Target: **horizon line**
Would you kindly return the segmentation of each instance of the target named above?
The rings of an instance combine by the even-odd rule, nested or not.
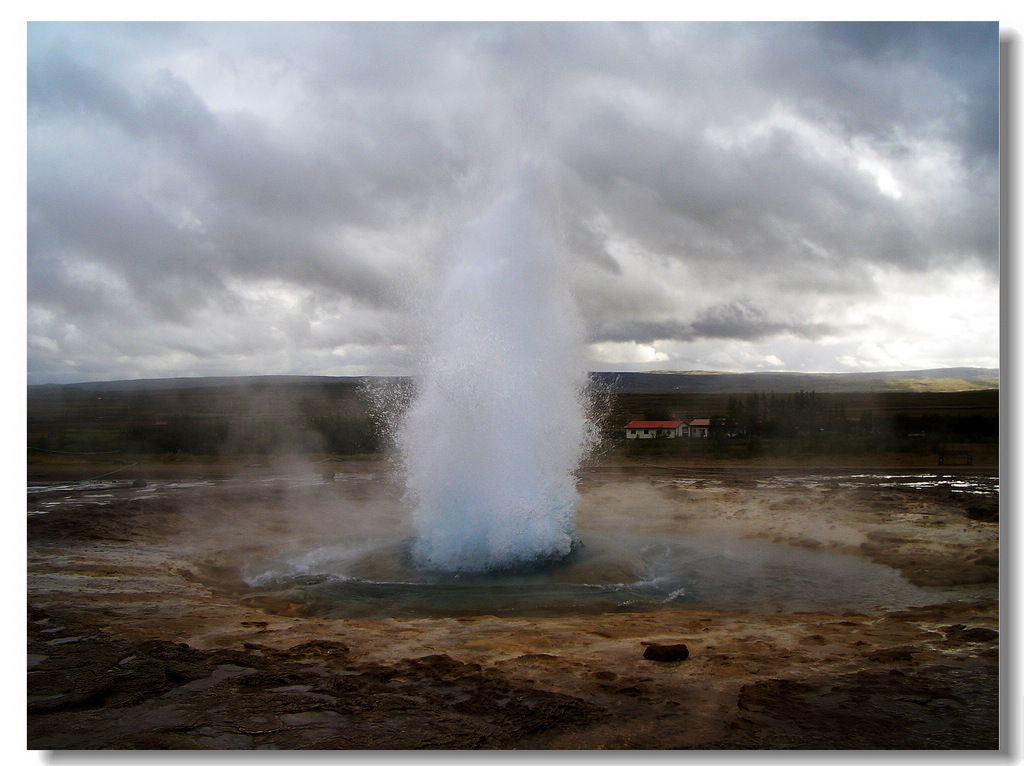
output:
[[[743,371],[696,369],[632,370],[588,370],[586,375],[715,375],[767,375],[845,376],[866,375],[890,375],[932,373],[947,371],[974,371],[994,374],[1000,378],[1000,367],[950,366],[938,367],[877,370],[823,371],[779,370],[749,370]],[[129,378],[97,379],[70,381],[53,381],[38,383],[26,383],[26,387],[129,383],[217,380],[269,379],[273,378],[320,379],[415,378],[416,374],[346,374],[266,373],[245,373],[237,374],[183,375]]]

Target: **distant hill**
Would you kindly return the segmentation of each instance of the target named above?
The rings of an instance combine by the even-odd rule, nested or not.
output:
[[[288,451],[367,455],[383,450],[387,436],[380,425],[398,418],[413,386],[409,377],[270,376],[180,378],[35,385],[27,387],[27,441],[33,461],[63,455],[156,454],[221,455],[262,455]],[[630,420],[661,420],[682,417],[725,417],[739,405],[787,408],[803,392],[814,393],[815,413],[824,418],[857,418],[868,412],[876,432],[885,434],[940,433],[945,441],[997,440],[1000,391],[998,370],[959,368],[905,372],[824,374],[779,373],[653,372],[592,373],[590,412],[605,433],[619,435]],[[770,435],[785,436],[786,420]]]
[[[999,389],[999,370],[991,368],[942,368],[929,370],[851,373],[808,373],[774,372],[738,373],[704,371],[682,372],[591,372],[591,379],[601,387],[616,393],[648,394],[697,393],[794,393],[800,391],[812,391],[823,393],[949,392]]]
[[[614,393],[655,394],[691,393],[794,393],[800,391],[814,391],[820,393],[949,392],[999,389],[999,370],[995,368],[974,368],[962,367],[911,371],[840,373],[755,372],[743,373],[703,371],[613,372],[591,372],[591,380],[601,388]],[[127,380],[29,386],[30,391],[60,388],[81,391],[167,391],[206,388],[238,387],[242,388],[301,387],[308,385],[358,385],[380,379],[369,377],[268,375],[262,376],[201,377]],[[390,378],[393,382],[408,381],[402,378]]]
[[[256,375],[254,376],[228,376],[184,377],[83,382],[60,384],[54,383],[30,385],[29,390],[60,388],[85,392],[92,391],[168,391],[201,388],[244,387],[258,386],[263,387],[279,385],[323,384],[341,382],[357,382],[364,379],[353,377],[279,375]]]

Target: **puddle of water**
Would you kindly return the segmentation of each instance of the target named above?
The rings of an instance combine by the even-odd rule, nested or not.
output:
[[[847,489],[867,487],[879,487],[893,489],[935,489],[948,488],[955,494],[997,495],[999,491],[999,477],[989,475],[967,476],[938,473],[920,473],[904,474],[882,473],[865,473],[863,474],[822,474],[807,476],[781,476],[758,480],[757,486],[768,488],[819,488],[826,485]]]
[[[246,579],[255,592],[307,603],[323,615],[354,617],[414,617],[492,614],[502,616],[535,616],[699,608],[767,612],[849,609],[868,611],[930,604],[943,595],[912,585],[891,568],[838,552],[802,549],[768,542],[707,536],[676,539],[600,536],[581,532],[582,548],[565,563],[539,571],[461,574],[420,572],[410,566],[403,541],[330,547],[287,561],[266,562],[249,568]]]

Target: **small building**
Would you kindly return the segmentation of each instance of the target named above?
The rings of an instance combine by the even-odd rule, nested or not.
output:
[[[691,421],[687,426],[687,435],[692,438],[705,438],[709,436],[710,423],[710,419],[706,418],[699,418]]]
[[[685,438],[687,425],[684,421],[673,420],[671,421],[631,421],[625,425],[626,439]]]

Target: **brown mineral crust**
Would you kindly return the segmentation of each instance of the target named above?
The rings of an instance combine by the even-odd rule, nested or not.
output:
[[[890,566],[937,594],[929,605],[807,611],[702,608],[535,617],[498,617],[341,618],[326,616],[317,603],[255,593],[241,580],[247,562],[276,553],[307,551],[351,530],[403,525],[386,471],[373,465],[353,468],[359,478],[304,486],[260,481],[204,484],[150,497],[151,488],[114,488],[97,500],[70,491],[64,506],[30,498],[28,524],[28,748],[33,749],[845,749],[994,749],[999,746],[998,521],[976,519],[971,497],[858,486],[790,469],[785,483],[767,471],[599,466],[581,473],[581,519],[595,529],[618,530],[624,517],[654,536],[713,532],[831,554],[857,556]],[[638,647],[685,643],[686,662],[650,662]]]

